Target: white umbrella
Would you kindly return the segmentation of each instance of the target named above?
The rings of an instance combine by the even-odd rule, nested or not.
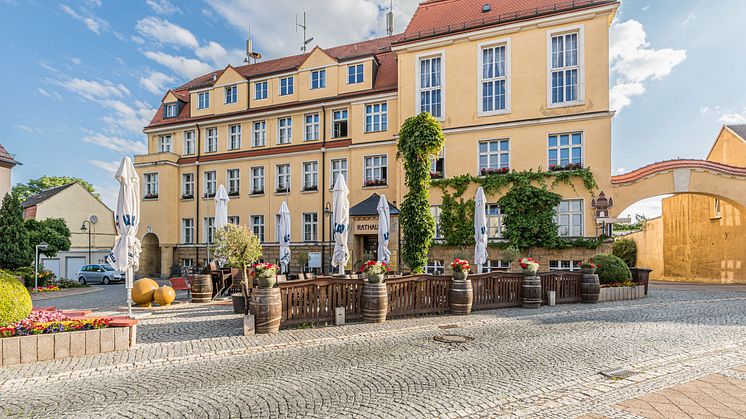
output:
[[[479,187],[476,194],[475,201],[475,206],[474,221],[475,231],[474,235],[475,241],[475,251],[474,262],[478,267],[478,273],[482,273],[483,264],[487,262],[488,255],[487,250],[487,228],[485,196],[483,188]]]
[[[221,228],[228,224],[228,203],[230,199],[224,186],[225,185],[220,184],[218,188],[217,192],[214,198],[215,202],[215,223],[214,225],[216,230]]]
[[[381,194],[377,207],[377,211],[379,216],[378,231],[378,261],[389,263],[391,252],[388,248],[390,232],[390,212],[389,205],[386,199],[385,195]]]
[[[339,267],[339,273],[343,275],[345,267],[349,258],[349,250],[347,245],[349,225],[349,201],[348,197],[349,191],[344,178],[340,173],[337,177],[333,191],[334,242],[335,242],[331,263],[333,267]]]
[[[129,157],[124,157],[114,177],[120,184],[116,210],[114,214],[115,218],[115,224],[118,236],[114,247],[106,259],[115,269],[125,272],[125,279],[127,294],[128,312],[130,317],[132,316],[131,303],[132,303],[131,294],[133,283],[134,270],[139,269],[139,258],[141,250],[140,240],[136,237],[140,216],[140,197],[139,178]]]
[[[290,249],[291,237],[290,213],[286,201],[283,201],[279,213],[280,216],[278,229],[279,231],[279,254],[280,264],[284,267],[283,272],[287,272],[291,259],[291,253]]]

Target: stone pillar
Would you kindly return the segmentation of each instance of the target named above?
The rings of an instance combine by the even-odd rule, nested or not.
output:
[[[160,272],[160,279],[168,279],[170,275],[171,271],[171,267],[174,262],[174,246],[162,246],[160,254],[161,259],[160,263],[161,267]]]

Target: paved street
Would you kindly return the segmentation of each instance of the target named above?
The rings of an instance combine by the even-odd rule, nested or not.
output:
[[[656,410],[656,397],[676,391],[705,392],[717,388],[740,388],[746,377],[746,287],[674,287],[655,285],[646,300],[588,305],[565,305],[534,310],[510,309],[474,313],[467,317],[443,316],[393,320],[380,325],[354,324],[344,326],[285,330],[275,336],[239,337],[241,320],[226,306],[189,306],[176,310],[157,312],[139,325],[139,348],[129,351],[63,361],[0,368],[0,416],[67,417],[427,417],[516,416],[555,417],[695,417],[686,412],[668,415]],[[440,343],[433,337],[451,333],[473,338],[464,344]],[[736,402],[719,410],[692,410],[711,418],[739,411]],[[620,368],[632,371],[631,377],[611,380],[598,372]],[[698,400],[698,396],[687,393],[690,400]]]

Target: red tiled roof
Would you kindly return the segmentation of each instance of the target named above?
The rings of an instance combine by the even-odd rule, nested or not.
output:
[[[17,161],[16,161],[14,157],[6,150],[2,144],[0,144],[0,162],[7,163],[7,164],[16,165],[21,163]]]
[[[502,24],[512,21],[528,19],[571,10],[615,3],[619,0],[430,0],[420,4],[405,31],[396,43],[402,43],[446,34],[461,31]],[[486,4],[490,5],[490,12],[482,12],[482,7]]]
[[[732,166],[705,160],[683,159],[672,160],[654,163],[635,170],[628,173],[611,177],[611,184],[619,184],[633,182],[654,174],[681,168],[684,169],[701,169],[708,170],[722,174],[732,176],[741,176],[746,177],[746,167],[742,167]]]

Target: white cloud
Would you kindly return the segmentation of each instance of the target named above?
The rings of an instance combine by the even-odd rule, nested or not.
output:
[[[680,22],[680,25],[683,26],[687,26],[697,18],[697,13],[693,12],[689,12],[682,22]]]
[[[208,43],[195,49],[195,53],[200,59],[211,62],[216,67],[222,68],[229,64],[236,65],[241,65],[244,57],[244,50],[236,49],[228,51],[218,43],[210,40]]]
[[[115,114],[106,116],[102,119],[106,125],[106,132],[119,134],[130,133],[141,135],[143,128],[149,123],[156,111],[156,110],[146,103],[141,101],[135,101],[133,105],[129,105],[117,100],[108,100],[102,102],[103,105],[113,110]]]
[[[89,135],[82,138],[83,142],[97,145],[108,149],[118,153],[135,154],[145,154],[147,151],[147,147],[145,141],[135,141],[113,136],[108,136],[101,134],[92,134],[94,135]]]
[[[52,91],[51,92],[43,88],[40,87],[36,89],[36,93],[42,96],[46,97],[50,97],[54,98],[58,100],[62,100],[62,97],[58,92]]]
[[[33,127],[21,124],[18,124],[14,125],[16,129],[22,133],[27,134],[42,135],[43,131],[41,129],[37,127]]]
[[[175,78],[169,75],[159,72],[155,71],[151,71],[147,77],[140,77],[140,84],[147,90],[152,93],[156,95],[160,95],[164,93],[167,89],[165,84],[175,82]]]
[[[610,32],[610,62],[612,74],[617,80],[611,90],[611,107],[618,111],[632,103],[632,97],[643,94],[646,90],[645,82],[651,80],[659,80],[670,74],[674,67],[686,60],[686,51],[667,48],[661,49],[652,49],[647,41],[647,36],[642,24],[634,19],[621,22],[615,21],[612,25]]]
[[[120,165],[120,161],[115,160],[113,161],[89,160],[87,161],[94,166],[113,176],[114,176]]]
[[[196,48],[200,45],[197,39],[189,30],[165,20],[157,17],[146,17],[137,22],[135,28],[140,36],[152,39],[155,43],[169,44],[179,47]]]
[[[627,208],[621,213],[620,217],[625,218],[631,218],[634,223],[637,215],[641,215],[648,219],[649,219],[661,216],[662,212],[662,199],[672,196],[673,195],[662,195],[659,196],[643,199],[633,204]]]
[[[167,14],[181,13],[180,9],[168,0],[146,0],[146,4],[156,13],[169,15]]]
[[[143,54],[148,58],[168,68],[175,73],[185,78],[191,79],[209,72],[213,69],[209,65],[196,59],[192,59],[181,56],[170,55],[163,52],[147,51]]]
[[[101,82],[76,78],[70,79],[58,82],[59,85],[75,93],[88,100],[92,101],[113,98],[120,98],[130,94],[129,89],[122,84],[116,84],[108,80]]]
[[[736,112],[726,113],[721,116],[718,121],[724,124],[746,124],[746,108],[740,112]]]
[[[98,17],[88,12],[78,12],[71,7],[65,4],[61,4],[60,7],[62,11],[75,19],[84,23],[88,29],[98,35],[109,28],[109,23],[104,19]]]

